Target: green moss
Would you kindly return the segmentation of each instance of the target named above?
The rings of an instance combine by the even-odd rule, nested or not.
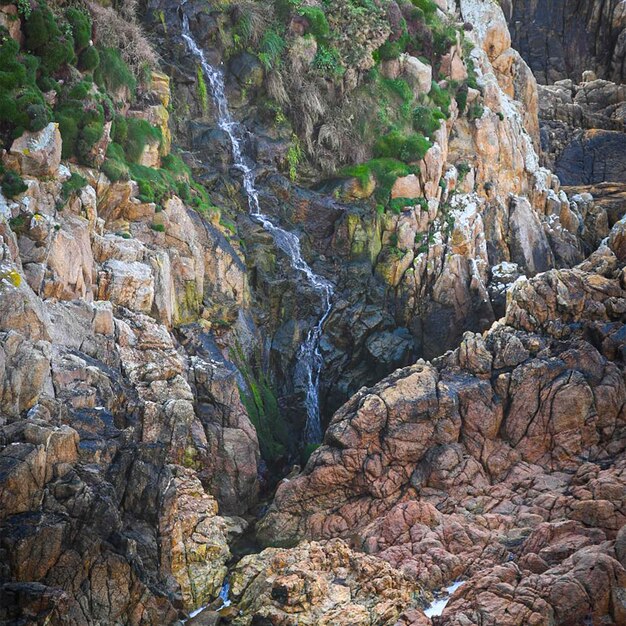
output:
[[[209,100],[208,91],[202,67],[199,64],[197,67],[197,92],[198,98],[200,102],[203,115],[206,116],[208,111],[209,105]]]
[[[291,143],[287,155],[287,159],[289,167],[289,178],[294,183],[297,178],[297,169],[304,155],[297,135],[293,134]]]
[[[162,224],[157,224],[153,223],[152,225],[151,223],[151,229],[157,232],[165,232],[165,226]]]
[[[376,179],[377,185],[375,192],[375,199],[384,207],[388,205],[392,188],[398,178],[404,176],[411,174],[416,174],[420,171],[418,167],[408,165],[396,159],[390,158],[381,158],[371,160],[366,163],[345,167],[340,171],[340,175],[348,177],[355,177],[363,187],[367,184],[372,175]]]
[[[309,443],[304,446],[301,453],[301,462],[303,468],[307,463],[312,454],[321,446],[321,444],[313,443]]]
[[[269,462],[277,462],[286,455],[287,451],[293,444],[288,427],[280,411],[275,393],[272,388],[268,375],[262,369],[254,369],[246,363],[240,348],[236,347],[234,356],[245,382],[244,386],[240,387],[240,393],[241,399],[250,419],[256,430],[262,457]]]

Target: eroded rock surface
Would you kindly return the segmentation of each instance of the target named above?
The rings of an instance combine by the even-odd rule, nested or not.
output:
[[[547,272],[529,280],[518,280],[510,291],[505,325],[499,323],[483,336],[467,333],[458,349],[431,363],[421,362],[393,374],[374,388],[361,390],[333,418],[323,445],[312,457],[302,475],[280,485],[273,505],[259,528],[265,542],[290,545],[303,540],[343,537],[356,549],[380,557],[427,588],[436,590],[458,579],[468,580],[455,594],[438,624],[463,624],[485,619],[492,624],[566,624],[574,616],[619,625],[624,615],[623,588],[626,575],[618,535],[626,520],[623,513],[626,475],[626,387],[624,375],[623,339],[626,299],[624,276],[623,223],[618,223],[604,246],[577,268]]]

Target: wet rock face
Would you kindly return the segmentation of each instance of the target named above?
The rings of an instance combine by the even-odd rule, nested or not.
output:
[[[626,39],[624,34],[626,26],[626,13],[620,0],[595,0],[589,1],[547,0],[540,2],[529,0],[502,0],[501,4],[507,16],[514,46],[526,60],[540,83],[547,84],[567,78],[579,81],[586,70],[592,70],[601,78],[622,83],[626,77],[624,62],[626,54]]]

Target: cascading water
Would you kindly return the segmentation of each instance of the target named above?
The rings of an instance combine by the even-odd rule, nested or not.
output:
[[[308,332],[306,341],[299,347],[293,383],[305,391],[305,405],[307,412],[307,419],[304,436],[307,443],[319,443],[322,438],[319,401],[319,381],[323,360],[320,351],[320,342],[324,323],[329,316],[332,306],[333,287],[328,281],[314,273],[302,256],[299,238],[276,225],[261,211],[254,164],[243,154],[242,147],[244,132],[240,124],[232,118],[225,93],[224,77],[222,72],[209,64],[202,49],[198,46],[191,32],[188,16],[182,11],[182,35],[190,51],[199,61],[210,86],[217,110],[219,127],[230,137],[234,165],[242,172],[244,189],[247,197],[251,216],[267,231],[271,234],[278,247],[287,255],[294,269],[304,274],[309,283],[322,298],[323,313],[317,324]],[[181,4],[181,9],[186,4],[185,0]]]

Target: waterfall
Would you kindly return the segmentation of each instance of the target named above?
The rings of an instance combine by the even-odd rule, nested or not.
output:
[[[188,16],[182,11],[182,35],[191,53],[197,58],[208,81],[217,110],[219,128],[227,134],[231,141],[233,162],[236,168],[242,172],[244,189],[248,202],[250,214],[265,230],[271,234],[276,244],[288,257],[293,268],[304,275],[307,281],[321,297],[323,313],[316,325],[308,332],[306,340],[298,350],[294,375],[294,386],[305,389],[305,406],[307,413],[307,418],[304,436],[307,443],[319,443],[322,438],[319,401],[319,382],[323,361],[320,349],[320,342],[324,324],[330,313],[332,306],[333,287],[328,281],[316,274],[302,257],[300,241],[298,237],[274,224],[261,210],[256,180],[255,164],[241,151],[245,134],[240,124],[234,120],[230,112],[225,92],[224,76],[222,72],[208,63],[204,53],[194,39],[190,29]],[[182,8],[188,0],[184,0],[181,5]]]

